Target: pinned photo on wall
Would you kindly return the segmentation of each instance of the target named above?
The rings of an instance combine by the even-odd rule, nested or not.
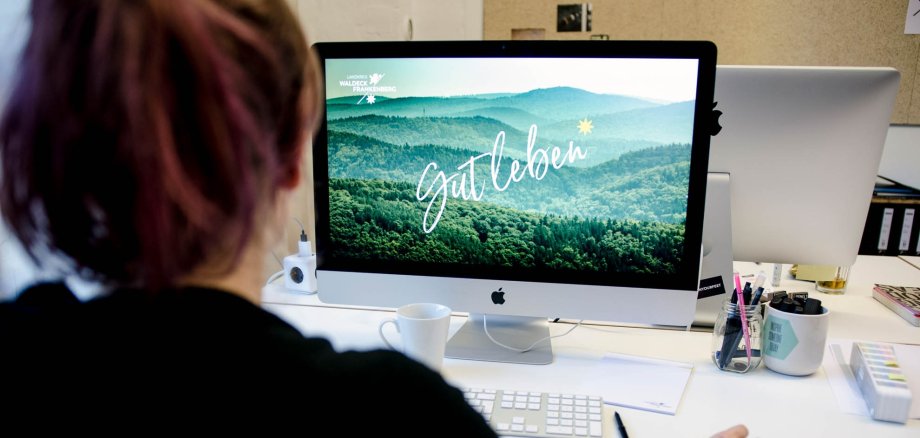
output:
[[[920,0],[910,0],[908,4],[905,28],[905,34],[920,34]]]
[[[561,4],[557,6],[557,32],[587,32],[592,30],[592,7],[591,3],[584,3],[580,4]]]

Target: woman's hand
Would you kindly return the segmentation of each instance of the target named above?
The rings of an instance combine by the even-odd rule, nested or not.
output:
[[[748,436],[748,429],[742,424],[740,424],[720,432],[712,436],[711,438],[744,438]]]

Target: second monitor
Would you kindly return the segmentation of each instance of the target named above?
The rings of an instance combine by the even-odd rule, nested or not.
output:
[[[738,261],[850,266],[856,258],[901,76],[895,69],[880,67],[722,66],[717,68],[714,98],[722,130],[711,139],[705,235],[706,255],[703,268],[703,281],[720,274],[731,293],[732,260]],[[711,326],[725,296],[714,295],[699,302],[695,323]]]

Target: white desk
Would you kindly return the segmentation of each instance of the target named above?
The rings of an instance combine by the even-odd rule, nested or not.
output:
[[[743,375],[719,371],[710,359],[711,333],[614,326],[582,326],[567,336],[554,339],[555,363],[543,366],[506,364],[446,359],[443,372],[445,378],[457,385],[553,391],[585,389],[581,371],[593,366],[608,351],[692,362],[695,368],[676,415],[672,416],[625,408],[618,408],[631,435],[643,437],[660,436],[707,437],[717,431],[738,423],[747,424],[753,437],[827,436],[920,437],[920,420],[911,420],[905,425],[878,422],[866,417],[842,414],[822,369],[808,377],[791,377],[772,372],[764,367]],[[780,287],[789,291],[808,291],[822,300],[832,313],[829,337],[920,344],[920,331],[871,298],[873,283],[920,285],[920,270],[896,257],[860,256],[852,271],[846,295],[832,296],[815,292],[813,284],[785,277]],[[378,322],[393,315],[391,311],[338,308],[321,305],[315,297],[290,294],[281,287],[268,287],[264,294],[264,307],[290,322],[307,335],[326,337],[338,350],[383,348],[377,333]],[[772,266],[737,263],[738,272],[772,271]],[[451,335],[457,330],[466,318],[458,314],[452,320]],[[552,334],[560,334],[568,328],[568,324],[552,324]],[[616,428],[608,423],[608,436],[617,438]],[[611,421],[613,408],[606,406],[605,421]]]
[[[920,269],[920,256],[900,256],[900,258],[914,266]]]

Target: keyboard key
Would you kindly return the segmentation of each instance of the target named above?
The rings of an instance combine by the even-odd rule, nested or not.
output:
[[[599,421],[593,421],[589,423],[589,430],[590,436],[594,437],[598,437],[603,436],[602,427],[602,423]]]

